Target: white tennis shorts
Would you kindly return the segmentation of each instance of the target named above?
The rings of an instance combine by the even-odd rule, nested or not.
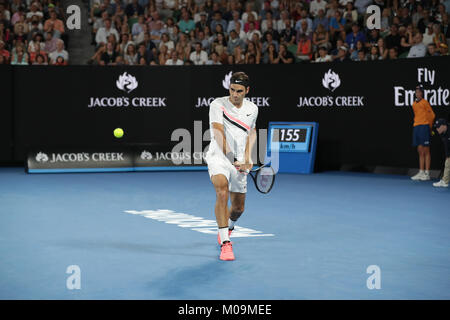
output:
[[[211,179],[213,175],[223,174],[227,178],[229,185],[229,192],[246,193],[247,191],[247,174],[239,172],[231,163],[228,159],[216,156],[211,156],[206,159],[208,166],[208,172]]]

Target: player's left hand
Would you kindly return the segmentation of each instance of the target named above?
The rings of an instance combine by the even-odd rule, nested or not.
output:
[[[253,163],[252,163],[249,161],[245,163],[240,163],[240,165],[238,169],[241,172],[245,172],[243,173],[250,171],[253,167]]]

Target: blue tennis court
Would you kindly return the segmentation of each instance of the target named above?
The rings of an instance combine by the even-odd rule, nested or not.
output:
[[[309,175],[278,174],[273,190],[267,195],[259,194],[250,181],[245,211],[232,238],[236,260],[231,262],[220,261],[215,229],[213,225],[215,194],[206,172],[154,172],[59,174],[26,174],[22,168],[0,168],[0,299],[408,299],[450,299],[450,193],[448,189],[434,189],[429,182],[413,182],[406,176],[337,172],[328,172]],[[79,266],[81,289],[68,290],[66,283],[71,274],[65,272],[69,266]],[[369,266],[379,266],[381,288],[369,290],[367,284]]]

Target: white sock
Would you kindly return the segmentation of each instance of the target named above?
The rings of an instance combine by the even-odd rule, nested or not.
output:
[[[235,224],[237,222],[230,219],[229,220],[229,228],[230,230],[234,229],[234,226]]]
[[[425,171],[423,170],[418,170],[420,171],[418,172],[423,174]]]
[[[227,227],[221,228],[219,228],[219,232],[220,238],[223,244],[224,241],[230,241],[228,233],[228,225]]]
[[[429,170],[425,170],[425,174],[428,175],[429,175]]]

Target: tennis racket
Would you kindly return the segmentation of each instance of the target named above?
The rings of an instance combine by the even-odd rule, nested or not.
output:
[[[274,169],[270,165],[270,163],[261,166],[257,168],[250,170],[244,171],[251,176],[255,184],[256,189],[261,193],[266,194],[270,192],[274,184],[276,175]]]

